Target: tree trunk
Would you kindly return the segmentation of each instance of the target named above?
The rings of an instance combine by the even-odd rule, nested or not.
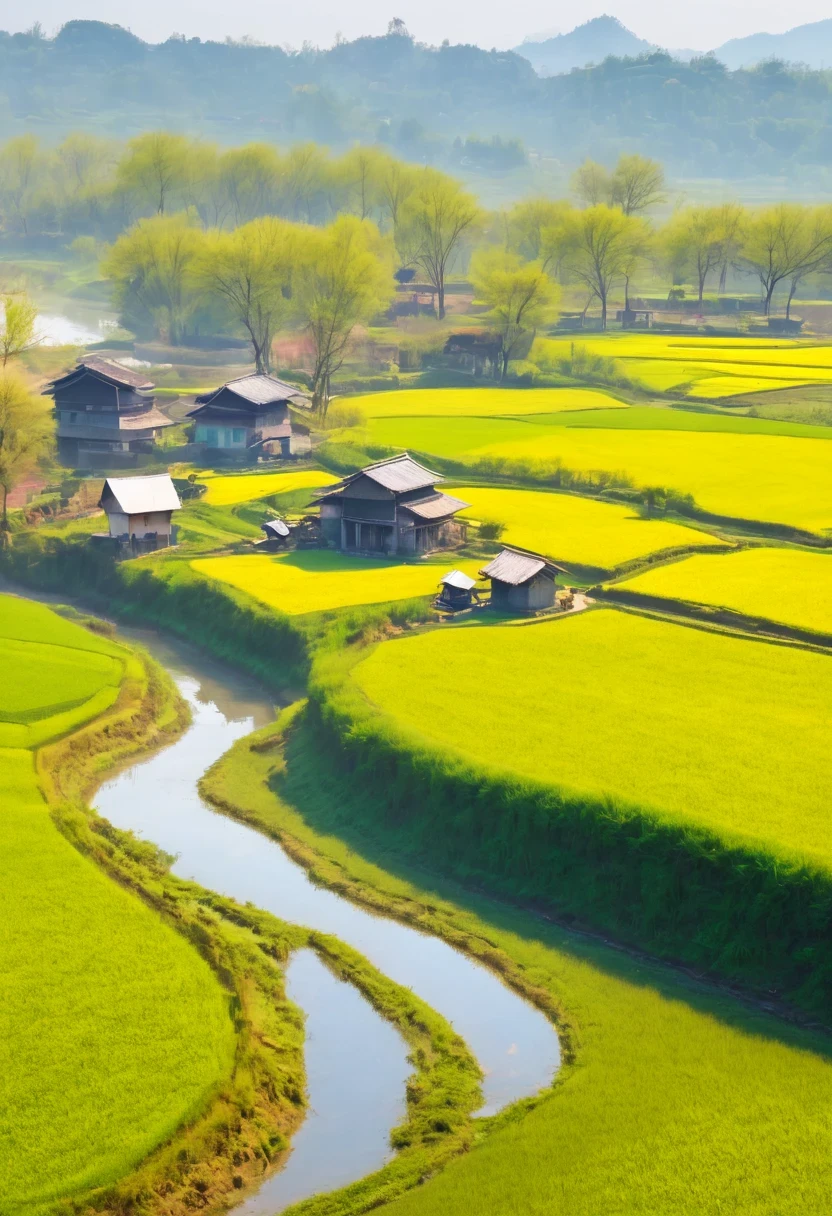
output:
[[[607,325],[607,302],[606,295],[601,297],[601,310],[602,330],[606,331]]]
[[[772,282],[766,289],[764,304],[764,314],[767,318],[770,316],[771,308],[771,303],[775,286]]]
[[[629,280],[630,276],[628,274],[624,276],[625,296],[624,301],[625,311],[629,311]]]
[[[445,292],[444,275],[441,273],[438,277],[437,287],[438,319],[442,321],[445,317]]]
[[[504,348],[501,354],[501,364],[502,362],[501,371],[500,382],[503,383],[507,373],[509,361],[509,354]]]
[[[726,288],[728,267],[728,263],[726,260],[722,266],[720,275],[719,286],[719,295],[724,295]]]
[[[698,302],[700,311],[704,303],[703,302],[705,275],[700,272],[698,286]]]
[[[790,312],[791,306],[797,286],[797,280],[793,280],[790,286],[787,302],[786,311],[786,319],[790,321]]]

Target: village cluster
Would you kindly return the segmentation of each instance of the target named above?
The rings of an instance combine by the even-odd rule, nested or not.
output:
[[[467,538],[467,525],[455,517],[470,504],[437,488],[442,478],[405,453],[369,464],[318,496],[313,505],[319,513],[319,544],[347,553],[411,559],[462,546]],[[154,442],[158,431],[171,423],[158,409],[151,394],[153,386],[144,376],[109,360],[90,355],[45,390],[54,397],[59,444],[66,460],[77,462],[100,452],[110,461],[133,450],[131,444]],[[195,442],[244,461],[259,453],[273,458],[286,457],[308,448],[308,437],[295,432],[289,406],[301,396],[299,390],[266,373],[246,375],[198,396],[190,416],[195,422]],[[491,586],[486,599],[472,576],[454,568],[440,578],[436,607],[451,614],[489,605],[502,612],[531,614],[573,605],[569,591],[558,600],[556,578],[566,572],[548,558],[516,546],[507,546],[478,572]],[[92,543],[108,546],[120,556],[135,555],[177,543],[174,513],[182,507],[179,495],[169,474],[106,478],[99,505],[108,517],[108,532],[92,536]],[[265,549],[279,550],[291,545],[292,529],[279,517],[262,523]]]

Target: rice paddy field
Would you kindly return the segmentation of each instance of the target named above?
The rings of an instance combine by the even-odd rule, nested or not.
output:
[[[795,627],[832,634],[832,555],[785,548],[750,548],[726,555],[699,555],[646,572],[617,584],[621,589],[651,596],[729,610]]]
[[[459,518],[500,522],[506,526],[501,541],[537,551],[562,562],[610,569],[634,559],[669,549],[719,543],[709,534],[664,520],[646,518],[630,507],[559,493],[466,485],[453,488],[452,493],[472,505]]]
[[[450,418],[472,416],[528,415],[615,408],[626,408],[626,404],[600,390],[573,388],[552,388],[526,389],[476,386],[469,388],[431,389],[414,389],[372,393],[348,399],[350,407],[355,406],[365,418],[410,417],[439,417]]]
[[[207,484],[208,489],[200,501],[216,506],[228,506],[304,489],[313,489],[332,484],[339,479],[321,470],[301,470],[290,472],[226,474],[202,473],[197,474],[198,482]]]
[[[238,750],[223,761],[221,795],[246,809],[249,819],[286,832],[334,863],[337,881],[361,884],[406,908],[427,907],[424,925],[451,923],[471,942],[506,951],[530,980],[556,996],[578,1052],[574,1066],[564,1068],[551,1095],[521,1119],[512,1120],[396,1203],[390,1210],[412,1216],[632,1216],[801,1216],[825,1210],[832,1172],[829,1153],[832,1074],[827,1038],[776,1020],[718,990],[696,986],[677,973],[609,948],[589,935],[575,933],[513,905],[502,904],[419,868],[402,847],[399,820],[371,810],[364,789],[329,773],[313,743],[298,736],[287,753],[287,772],[275,797],[273,754]]]
[[[4,977],[0,1040],[0,1107],[3,1111],[0,1157],[3,1212],[39,1211],[57,1200],[118,1179],[200,1108],[210,1093],[231,1070],[235,1040],[226,996],[201,956],[137,898],[126,892],[72,847],[54,825],[37,780],[34,744],[71,729],[100,711],[99,691],[115,689],[130,658],[128,652],[39,606],[4,595],[0,597],[0,662],[4,674],[0,731],[0,913],[5,931],[0,937],[0,970]],[[41,733],[22,744],[9,728],[35,725]]]
[[[324,551],[308,550],[275,555],[247,555],[197,559],[190,563],[192,568],[203,576],[226,583],[289,615],[301,615],[342,608],[408,599],[437,592],[439,577],[456,567],[475,577],[484,561],[454,560],[454,554],[409,564]]]
[[[354,439],[381,448],[410,451],[468,466],[481,477],[491,470],[546,479],[560,467],[588,474],[601,472],[639,487],[660,485],[692,496],[702,510],[735,518],[785,525],[817,533],[832,530],[832,503],[827,488],[832,478],[832,428],[659,409],[642,408],[594,414],[552,416],[526,421],[515,419],[377,419]]]
[[[720,400],[743,394],[756,393],[815,383],[832,383],[832,344],[800,340],[771,339],[760,337],[718,337],[657,334],[610,333],[605,335],[581,337],[579,343],[593,353],[616,358],[626,372],[647,389],[656,391],[683,390],[690,396]],[[537,339],[532,357],[543,356],[550,360],[568,357],[571,339]]]
[[[832,791],[832,757],[828,745],[828,724],[832,715],[832,659],[823,654],[731,637],[607,609],[544,623],[437,631],[380,645],[354,669],[355,680],[368,699],[418,740],[450,750],[487,769],[513,772],[576,792],[605,797],[709,828],[730,838],[743,838],[832,866],[828,805]],[[498,689],[499,713],[492,698],[469,695],[480,688]],[[523,748],[506,747],[506,740],[523,739]]]

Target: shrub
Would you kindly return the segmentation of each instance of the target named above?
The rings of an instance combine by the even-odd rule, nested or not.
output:
[[[505,523],[495,520],[483,520],[480,524],[480,537],[485,540],[500,540],[506,529]]]

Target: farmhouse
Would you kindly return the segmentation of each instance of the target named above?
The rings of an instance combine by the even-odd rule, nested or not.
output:
[[[268,374],[258,373],[234,379],[214,390],[196,397],[197,407],[187,415],[195,420],[195,441],[229,456],[244,460],[263,455],[288,457],[293,450],[293,430],[288,403],[304,395],[295,387],[285,383]]]
[[[150,548],[170,545],[173,531],[171,520],[173,511],[180,509],[181,504],[171,478],[165,475],[123,478],[107,478],[99,503],[108,516],[109,534],[112,538],[128,539],[133,543],[140,541],[147,543]]]
[[[481,577],[491,579],[491,606],[500,610],[514,612],[534,612],[553,607],[555,603],[556,577],[558,573],[565,573],[563,568],[541,556],[522,549],[506,546],[480,573]]]
[[[317,499],[321,509],[321,528],[325,538],[344,551],[390,554],[405,553],[419,554],[455,546],[465,540],[466,527],[453,517],[469,504],[435,489],[440,476],[424,467],[405,453],[373,464],[350,476]]]
[[[61,461],[70,467],[119,466],[136,465],[138,453],[151,451],[161,429],[175,424],[157,409],[151,391],[155,387],[144,374],[97,356],[86,356],[68,373],[49,384],[43,394],[53,397],[57,426],[58,453]]]

